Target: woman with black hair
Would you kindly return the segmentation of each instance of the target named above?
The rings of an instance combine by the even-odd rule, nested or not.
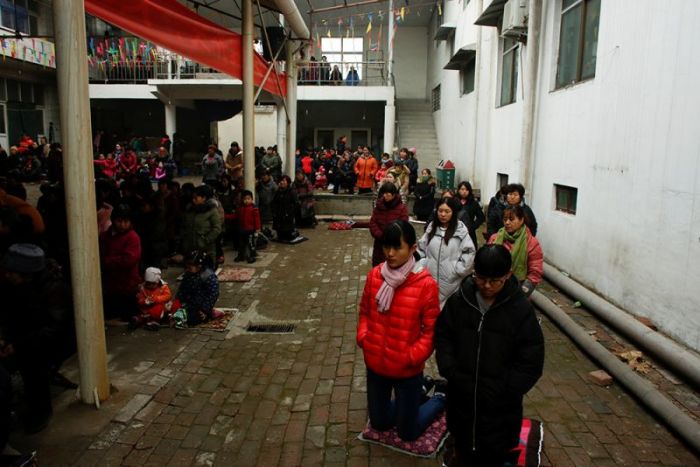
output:
[[[273,224],[273,228],[276,232],[278,241],[288,241],[292,240],[296,237],[295,220],[295,215],[299,201],[296,192],[293,188],[291,178],[287,175],[282,175],[278,182],[277,189],[272,200],[271,205]]]
[[[435,332],[436,358],[440,374],[447,379],[450,396],[447,403],[447,419],[449,431],[454,438],[455,456],[445,465],[456,466],[478,465],[489,466],[515,465],[517,454],[511,451],[518,445],[523,413],[522,398],[535,384],[542,374],[544,361],[544,341],[542,332],[533,308],[521,290],[511,270],[511,255],[503,245],[487,245],[477,251],[474,263],[476,273],[462,282],[460,289],[448,299],[437,321]]]
[[[481,205],[474,195],[471,183],[467,181],[463,181],[458,185],[457,192],[457,198],[460,204],[460,208],[458,214],[459,219],[464,223],[468,230],[475,248],[478,247],[476,232],[486,219]]]
[[[386,182],[379,188],[379,197],[370,220],[370,231],[374,241],[372,256],[372,265],[375,266],[383,262],[385,258],[382,247],[382,239],[385,227],[396,220],[401,220],[408,221],[408,212],[399,195],[398,188],[392,183]]]
[[[418,244],[418,252],[421,258],[424,258],[431,275],[436,281],[439,287],[440,307],[442,307],[449,296],[457,290],[463,278],[467,276],[472,271],[475,249],[467,228],[457,215],[460,205],[455,198],[442,198],[437,205],[437,212],[435,220],[429,224]]]
[[[437,286],[430,274],[414,256],[417,247],[415,230],[407,220],[400,220],[389,223],[384,229],[381,240],[383,252],[387,260],[368,273],[360,305],[360,313],[357,334],[357,344],[363,351],[367,372],[367,398],[370,423],[373,429],[383,431],[396,427],[399,436],[406,441],[412,441],[419,437],[443,410],[445,403],[444,388],[437,385],[433,396],[423,403],[423,369],[433,350],[433,328],[439,312],[439,303]]]

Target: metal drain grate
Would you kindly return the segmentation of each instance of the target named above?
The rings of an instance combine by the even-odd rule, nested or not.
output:
[[[287,323],[250,323],[246,328],[246,332],[257,333],[293,333],[295,329],[295,325]]]

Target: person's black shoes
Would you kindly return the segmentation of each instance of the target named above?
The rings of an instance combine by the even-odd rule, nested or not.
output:
[[[448,384],[446,380],[442,379],[438,379],[434,380],[434,382],[435,386],[434,387],[434,393],[432,393],[436,396],[441,396],[444,398],[448,397],[447,396],[448,388]]]

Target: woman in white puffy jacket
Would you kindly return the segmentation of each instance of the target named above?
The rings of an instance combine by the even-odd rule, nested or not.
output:
[[[418,253],[425,262],[432,276],[439,285],[440,308],[460,286],[462,279],[472,273],[475,254],[475,249],[467,228],[458,218],[459,206],[458,202],[452,198],[443,198],[438,203],[435,219],[428,226],[418,245]]]

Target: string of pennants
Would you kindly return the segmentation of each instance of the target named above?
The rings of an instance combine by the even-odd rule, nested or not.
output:
[[[88,40],[88,63],[92,66],[96,66],[103,68],[106,64],[117,65],[135,66],[139,63],[144,64],[158,60],[158,51],[156,46],[149,42],[136,38],[121,37],[105,38],[100,38],[90,37]]]
[[[334,38],[355,38],[355,18],[367,19],[367,23],[364,34],[369,38],[369,50],[374,51],[382,50],[382,45],[384,17],[388,14],[394,14],[394,34],[398,25],[402,23],[411,15],[431,14],[435,10],[442,16],[442,7],[441,2],[429,1],[431,2],[417,3],[399,7],[391,11],[381,9],[374,11],[362,13],[340,15],[332,17],[327,17],[312,25],[312,49],[321,49],[321,37]],[[378,31],[373,34],[374,30]]]

